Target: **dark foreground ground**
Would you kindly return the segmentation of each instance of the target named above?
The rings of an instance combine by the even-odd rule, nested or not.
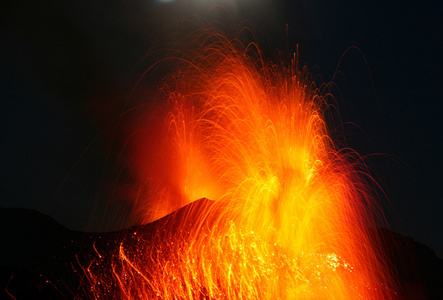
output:
[[[128,237],[135,232],[142,232],[146,240],[151,239],[159,225],[174,222],[181,217],[203,210],[212,203],[208,200],[199,200],[160,220],[146,225],[132,227],[118,232],[102,233],[88,233],[72,231],[62,226],[50,217],[33,210],[10,208],[0,208],[0,228],[2,244],[0,248],[0,299],[82,299],[88,296],[87,285],[82,280],[83,268],[91,263],[97,255],[97,251],[109,255],[115,254],[121,241],[129,242]],[[437,258],[433,250],[409,238],[393,232],[387,229],[378,229],[375,234],[381,239],[385,251],[391,263],[391,267],[398,275],[401,290],[399,292],[400,299],[443,299],[443,261]]]

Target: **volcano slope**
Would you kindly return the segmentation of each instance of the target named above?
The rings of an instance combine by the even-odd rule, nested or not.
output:
[[[149,253],[153,253],[152,249],[158,247],[159,241],[172,240],[177,236],[191,238],[193,234],[207,234],[211,229],[213,222],[218,219],[216,202],[206,199],[200,199],[152,223],[134,226],[120,231],[103,233],[88,233],[69,230],[58,223],[50,217],[33,210],[12,208],[0,208],[1,229],[3,240],[0,258],[0,278],[1,284],[0,299],[94,299],[98,288],[103,288],[99,293],[106,299],[118,299],[121,288],[113,275],[124,270],[122,266],[134,257]],[[398,289],[396,293],[399,299],[443,299],[443,261],[436,257],[434,251],[410,238],[384,228],[373,230],[379,241],[393,272],[397,275]],[[213,213],[205,215],[204,221],[197,226],[193,220],[209,211]],[[162,255],[166,262],[171,254],[163,251]]]

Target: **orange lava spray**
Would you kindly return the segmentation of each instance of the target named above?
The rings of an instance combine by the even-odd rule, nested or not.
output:
[[[191,208],[155,222],[148,241],[138,232],[131,232],[131,237],[121,243],[112,263],[112,273],[101,275],[92,267],[85,269],[96,298],[135,299],[394,299],[392,280],[368,228],[376,225],[376,211],[373,191],[368,184],[370,180],[358,155],[349,150],[338,150],[329,135],[325,120],[328,104],[319,91],[308,81],[306,72],[295,68],[295,57],[289,66],[268,63],[262,57],[257,45],[253,43],[245,45],[236,38],[229,38],[213,30],[202,30],[186,37],[192,49],[179,51],[181,56],[167,61],[179,65],[178,70],[168,77],[162,90],[168,99],[169,111],[166,118],[162,142],[149,181],[156,182],[158,193],[151,195],[148,210],[142,196],[138,197],[135,210],[146,212],[144,222],[149,222],[191,202]],[[195,199],[204,198],[215,200],[193,203]]]

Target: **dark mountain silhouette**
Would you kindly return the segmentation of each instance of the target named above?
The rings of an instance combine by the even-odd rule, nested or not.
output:
[[[154,222],[145,225],[135,226],[120,231],[104,233],[87,233],[69,230],[50,217],[33,210],[14,208],[0,208],[0,229],[3,243],[0,249],[0,299],[80,299],[88,297],[87,286],[83,280],[82,268],[93,262],[98,255],[102,255],[105,261],[118,254],[118,246],[123,242],[131,247],[141,238],[146,242],[144,247],[149,247],[157,234],[173,235],[181,229],[190,231],[202,229],[195,227],[192,216],[201,214],[216,205],[212,200],[200,199]],[[386,254],[387,260],[397,277],[400,289],[398,293],[401,299],[443,299],[443,261],[436,257],[434,251],[412,239],[383,228],[374,230],[374,236]],[[208,215],[205,224],[210,226],[212,218]],[[133,237],[137,232],[137,240]]]

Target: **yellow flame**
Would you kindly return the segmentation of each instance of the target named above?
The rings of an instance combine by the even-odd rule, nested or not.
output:
[[[172,208],[206,197],[217,202],[156,228],[156,237],[147,242],[120,245],[119,258],[113,261],[112,283],[114,296],[119,299],[331,299],[388,299],[395,296],[386,288],[393,283],[379,253],[365,229],[373,224],[373,203],[358,162],[347,152],[337,150],[329,137],[323,114],[328,103],[317,91],[308,85],[306,76],[297,70],[265,63],[255,45],[244,46],[237,40],[229,39],[218,33],[204,31],[191,36],[192,51],[183,51],[179,70],[170,77],[166,88],[170,110],[166,122],[162,152],[173,162],[165,163],[163,173],[171,175],[160,186],[156,205]],[[96,286],[104,277],[87,269],[98,296],[104,291]],[[152,213],[144,221],[152,221]]]

